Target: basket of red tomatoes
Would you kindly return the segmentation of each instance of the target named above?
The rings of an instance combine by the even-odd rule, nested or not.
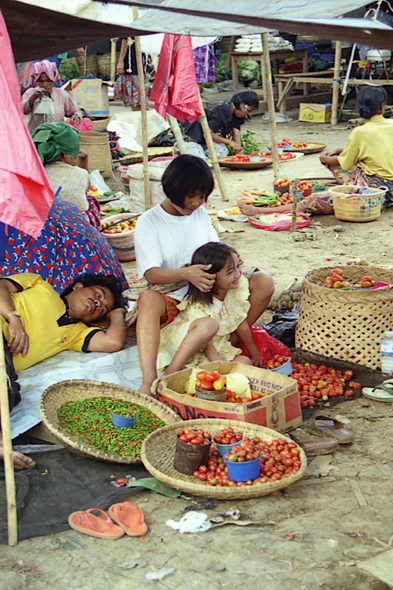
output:
[[[200,371],[197,375],[196,387],[195,388],[197,398],[213,401],[226,401],[226,386],[223,377],[216,371]]]

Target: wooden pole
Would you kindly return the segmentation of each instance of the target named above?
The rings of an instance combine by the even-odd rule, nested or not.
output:
[[[115,82],[116,74],[116,47],[117,39],[111,39],[111,44],[110,65],[110,80],[113,84]]]
[[[186,144],[182,135],[177,119],[172,116],[168,114],[167,115],[167,120],[170,125],[177,142],[179,149],[180,153],[183,154],[187,154]]]
[[[143,168],[144,188],[145,210],[149,209],[151,205],[150,196],[149,168],[148,161],[148,141],[147,126],[148,128],[147,119],[147,100],[145,86],[145,80],[142,55],[140,38],[136,35],[135,40],[135,45],[137,68],[139,81],[140,99],[142,122],[142,135],[143,157]],[[134,21],[138,19],[138,8],[134,6],[133,9],[133,19]]]
[[[212,162],[213,168],[215,175],[219,188],[221,195],[224,201],[229,201],[229,198],[227,194],[222,173],[220,166],[218,162],[213,140],[211,134],[203,104],[199,90],[198,88],[199,104],[201,115],[199,119],[203,132],[207,147],[210,153],[210,158]]]
[[[5,364],[3,336],[0,332],[0,403],[1,431],[4,454],[5,482],[6,486],[7,508],[8,532],[8,543],[11,547],[17,545],[17,513],[16,506],[15,483],[12,449],[12,444],[10,418],[7,383],[6,369]]]
[[[271,146],[273,161],[273,168],[274,180],[277,180],[279,175],[279,161],[277,141],[277,132],[275,114],[274,97],[272,80],[269,48],[268,39],[268,33],[262,33],[263,56],[266,84],[267,99],[271,136]]]
[[[332,112],[331,125],[333,126],[337,125],[338,121],[338,109],[339,99],[340,81],[339,83],[341,64],[342,42],[337,40],[335,52],[334,75],[332,95]]]

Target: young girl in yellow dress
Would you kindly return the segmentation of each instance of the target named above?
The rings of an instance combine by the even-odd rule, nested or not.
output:
[[[216,277],[212,291],[202,292],[191,283],[186,297],[178,306],[180,312],[172,323],[161,330],[161,334],[157,365],[159,370],[165,370],[166,375],[188,367],[219,360],[243,362],[261,367],[262,359],[253,340],[247,318],[250,306],[249,299],[249,282],[242,273],[243,262],[235,249],[222,243],[210,242],[195,250],[190,265],[210,265],[208,272]],[[241,340],[248,349],[251,359],[241,355],[242,351],[234,345]]]

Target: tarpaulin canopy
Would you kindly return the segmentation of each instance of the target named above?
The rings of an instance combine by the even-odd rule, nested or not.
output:
[[[225,3],[220,0],[193,0],[189,3],[182,0],[154,0],[147,2],[135,2],[131,0],[52,0],[0,0],[0,6],[7,24],[16,60],[21,61],[41,58],[67,51],[111,37],[123,37],[156,33],[169,33],[191,35],[208,35],[217,36],[262,33],[266,28],[316,36],[327,39],[345,40],[383,48],[393,48],[392,29],[381,23],[375,23],[361,19],[337,19],[336,17],[369,4],[364,0],[304,0],[300,3],[296,0],[241,0],[237,5]],[[145,8],[154,7],[133,23],[131,4]]]

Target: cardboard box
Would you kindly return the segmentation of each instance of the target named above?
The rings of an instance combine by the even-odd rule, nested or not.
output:
[[[108,87],[108,83],[104,82],[100,79],[72,79],[63,86],[63,89],[70,91],[78,108],[84,109],[88,116],[93,117],[107,117],[109,114]]]
[[[299,426],[302,422],[302,415],[297,385],[296,381],[279,373],[274,372],[239,363],[221,362],[207,363],[201,366],[201,370],[217,370],[222,376],[231,372],[239,372],[245,375],[250,379],[251,389],[258,392],[273,392],[270,396],[244,404],[239,404],[207,401],[193,397],[184,393],[186,382],[192,370],[187,369],[157,380],[154,385],[157,399],[172,409],[184,420],[210,418],[217,418],[242,421],[263,426],[274,429],[280,432],[286,432]]]
[[[299,103],[299,121],[318,123],[327,123],[331,121],[331,104],[304,103]]]

